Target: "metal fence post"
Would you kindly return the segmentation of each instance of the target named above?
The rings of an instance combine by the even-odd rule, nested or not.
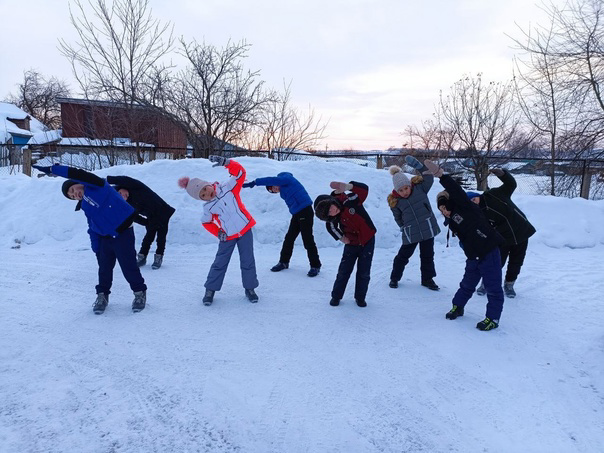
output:
[[[22,172],[26,175],[31,177],[32,169],[31,164],[32,166],[32,153],[30,149],[24,149],[22,152]]]
[[[377,156],[376,163],[377,161],[376,167],[377,165],[377,169],[383,169],[383,159],[381,154],[378,154]]]

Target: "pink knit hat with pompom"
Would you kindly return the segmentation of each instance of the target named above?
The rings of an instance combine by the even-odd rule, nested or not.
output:
[[[196,178],[183,177],[178,180],[178,185],[186,190],[189,195],[195,199],[201,200],[200,196],[200,192],[203,187],[209,185],[213,185],[206,181]]]

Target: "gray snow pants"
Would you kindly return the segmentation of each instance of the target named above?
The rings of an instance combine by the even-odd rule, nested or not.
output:
[[[207,277],[205,288],[209,290],[218,291],[221,289],[228,266],[233,252],[236,245],[239,252],[242,281],[244,289],[254,289],[258,286],[253,247],[253,236],[251,228],[241,237],[219,243],[218,250]]]

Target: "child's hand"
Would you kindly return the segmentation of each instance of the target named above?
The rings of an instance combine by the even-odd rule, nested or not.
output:
[[[418,170],[422,170],[424,166],[421,162],[414,157],[408,154],[405,158],[406,163],[413,168]]]
[[[504,170],[503,170],[499,168],[493,168],[490,170],[490,174],[491,173],[498,177],[502,177],[504,174]]]
[[[347,190],[351,190],[353,186],[352,185],[352,184],[334,181],[330,182],[330,186],[334,191],[336,194],[342,193]]]
[[[424,160],[424,164],[428,170],[428,172],[435,176],[439,178],[443,175],[444,171],[435,163],[429,160]]]
[[[220,242],[224,242],[227,241],[227,235],[225,231],[221,229],[218,233],[217,236]]]
[[[248,182],[243,184],[242,187],[245,188],[251,188],[255,187],[256,183],[254,179],[253,181]]]
[[[229,161],[229,159],[223,156],[214,155],[210,155],[208,158],[209,161],[214,163],[213,167],[220,166],[224,166],[228,165]]]
[[[341,242],[345,244],[350,244],[350,239],[348,237],[344,236],[343,235],[340,239]]]

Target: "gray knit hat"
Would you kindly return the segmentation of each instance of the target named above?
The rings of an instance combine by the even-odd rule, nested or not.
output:
[[[409,178],[401,169],[401,168],[395,165],[390,167],[389,171],[392,176],[394,188],[396,191],[405,186],[411,186],[411,182]]]

